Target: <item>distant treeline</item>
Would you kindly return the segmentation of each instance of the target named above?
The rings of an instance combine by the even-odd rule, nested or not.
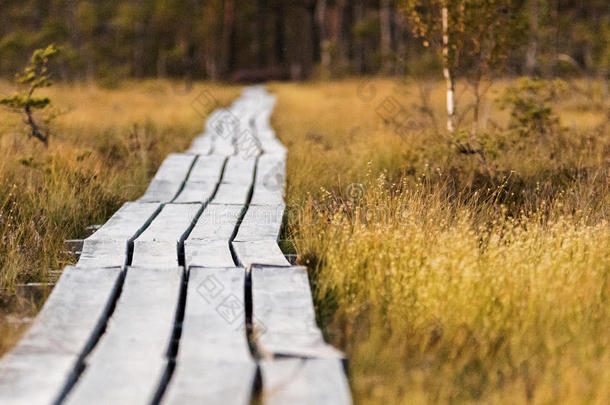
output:
[[[62,48],[61,59],[56,68],[62,79],[103,79],[134,77],[183,77],[189,79],[220,79],[242,81],[277,79],[302,79],[310,77],[335,77],[351,74],[420,74],[439,71],[439,55],[413,34],[413,28],[403,14],[401,0],[127,0],[1,0],[0,5],[0,75],[8,76],[22,68],[33,49],[55,43]],[[515,14],[515,21],[523,31],[522,39],[512,50],[505,66],[506,73],[550,75],[573,73],[607,75],[610,64],[610,21],[608,0],[524,0],[511,3],[513,9],[501,11]]]

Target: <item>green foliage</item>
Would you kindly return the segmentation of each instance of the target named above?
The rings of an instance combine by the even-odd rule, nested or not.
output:
[[[543,135],[552,133],[557,131],[559,127],[559,122],[558,118],[554,113],[551,105],[556,96],[564,90],[566,86],[565,82],[557,79],[552,81],[537,79],[532,79],[524,77],[518,80],[516,84],[508,87],[499,101],[502,108],[511,110],[511,119],[510,128],[518,133],[521,137],[529,137],[533,135]]]
[[[50,74],[48,70],[48,63],[50,59],[57,55],[58,49],[53,43],[45,48],[36,50],[32,55],[29,63],[25,68],[23,72],[16,75],[17,82],[26,88],[18,92],[11,96],[0,99],[0,104],[7,106],[25,115],[24,123],[29,127],[30,136],[35,138],[47,145],[49,134],[48,129],[42,128],[33,115],[35,110],[41,110],[47,107],[52,101],[47,97],[34,97],[34,93],[37,89],[51,86]],[[48,120],[44,123],[48,124]]]
[[[440,50],[442,42],[441,17],[441,8],[448,7],[448,24],[449,46],[448,63],[452,73],[468,78],[476,78],[489,72],[500,71],[505,67],[505,62],[515,47],[523,40],[526,27],[522,13],[522,1],[516,0],[401,0],[401,10],[408,20],[413,34],[422,39],[425,47],[431,46]]]
[[[232,73],[255,67],[280,68],[288,72],[293,64],[321,64],[325,43],[330,41],[336,50],[331,63],[339,66],[336,73],[374,73],[394,65],[388,72],[403,72],[430,55],[425,48],[413,42],[409,30],[426,39],[426,45],[433,46],[440,41],[438,21],[441,5],[446,4],[450,13],[450,36],[455,43],[450,56],[456,63],[456,74],[465,77],[488,68],[481,60],[493,62],[489,68],[520,74],[538,73],[547,76],[567,73],[607,76],[610,56],[610,14],[606,0],[571,1],[543,0],[402,0],[382,2],[377,1],[283,0],[247,1],[209,0],[202,2],[187,0],[96,1],[91,0],[7,0],[2,2],[0,21],[0,74],[7,75],[17,70],[21,61],[35,49],[52,42],[62,46],[62,55],[58,61],[63,77],[95,79],[108,76],[109,71],[120,79],[126,76],[189,76],[193,78],[230,78]],[[379,64],[380,36],[382,29],[390,29],[392,36],[389,55],[395,58],[389,62],[387,57]],[[391,18],[391,23],[380,18],[381,3],[388,4],[390,15],[396,16],[400,7],[410,18]],[[239,7],[224,7],[233,2]],[[409,60],[408,66],[400,60]]]

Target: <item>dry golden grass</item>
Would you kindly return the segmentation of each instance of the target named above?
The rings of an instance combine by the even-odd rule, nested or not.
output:
[[[271,85],[280,98],[272,122],[280,138],[289,147],[287,200],[291,207],[286,233],[299,255],[299,260],[310,267],[319,319],[329,339],[349,354],[352,386],[357,403],[603,403],[610,395],[610,302],[607,292],[610,286],[610,160],[609,107],[599,83],[573,82],[574,90],[556,100],[554,107],[566,129],[548,136],[521,138],[507,129],[508,112],[499,110],[490,100],[499,96],[510,82],[496,83],[482,109],[479,136],[485,147],[489,169],[484,171],[476,157],[459,154],[442,134],[442,119],[431,120],[429,110],[442,117],[443,90],[441,83],[369,81]],[[85,225],[103,222],[123,201],[139,196],[165,154],[185,148],[204,122],[190,106],[199,89],[206,88],[224,104],[238,94],[238,88],[200,84],[188,95],[172,91],[169,83],[143,82],[108,90],[87,86],[56,86],[49,91],[57,106],[67,111],[57,120],[56,137],[48,150],[24,138],[17,118],[3,113],[0,142],[1,286],[8,289],[17,282],[44,279],[47,270],[64,266],[70,259],[60,254],[63,239],[81,236]],[[390,96],[411,114],[407,131],[398,131],[385,109]],[[1,352],[21,331],[0,321]],[[460,125],[471,128],[466,116]],[[468,104],[468,97],[460,98],[462,107]]]
[[[401,136],[375,111],[389,95],[413,112],[422,104],[417,82],[399,86],[388,80],[372,80],[376,93],[370,102],[357,97],[361,82],[351,80],[337,83],[273,85],[280,99],[273,119],[278,135],[290,148],[288,163],[288,201],[293,207],[287,234],[292,237],[300,260],[311,268],[318,316],[330,339],[350,356],[351,382],[357,403],[605,403],[610,394],[610,300],[607,293],[610,287],[610,141],[607,100],[601,99],[598,84],[573,83],[586,91],[582,94],[570,93],[554,102],[565,130],[540,139],[521,139],[505,129],[509,116],[488,103],[484,133],[490,174],[475,157],[458,154],[423,115],[414,114],[419,124]],[[442,84],[430,84],[429,105],[440,114],[442,110]],[[499,83],[491,90],[500,95],[508,83]]]
[[[168,153],[184,150],[195,136],[202,131],[205,112],[198,98],[205,89],[221,105],[226,105],[239,94],[239,87],[197,82],[188,92],[182,84],[163,81],[149,81],[136,83],[127,83],[116,89],[104,89],[91,85],[71,85],[59,84],[46,90],[59,114],[53,126],[53,135],[48,149],[38,142],[26,137],[21,117],[5,109],[0,109],[0,300],[8,302],[16,284],[33,281],[45,281],[49,270],[62,268],[74,258],[62,254],[64,240],[83,237],[87,225],[103,223],[124,201],[137,198],[145,189],[158,166]],[[0,322],[0,337],[11,335],[11,324]],[[0,82],[0,93],[9,94],[12,90],[8,82]],[[9,344],[0,344],[0,352]]]

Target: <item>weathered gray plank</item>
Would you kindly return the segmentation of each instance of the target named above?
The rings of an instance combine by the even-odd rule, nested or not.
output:
[[[194,139],[190,147],[185,153],[191,154],[200,155],[209,155],[212,151],[213,145],[213,141],[212,137],[205,133],[204,134]]]
[[[254,187],[253,192],[252,198],[250,202],[251,205],[261,205],[272,206],[277,205],[284,204],[283,191],[283,187],[276,185],[279,183],[271,183],[271,182],[264,185],[256,183]]]
[[[263,185],[270,189],[276,189],[281,190],[285,185],[286,157],[285,154],[273,154],[265,153],[259,157],[255,182],[258,185]]]
[[[314,309],[306,267],[275,268],[255,267],[252,270],[252,288],[253,314],[255,325],[259,323],[265,328],[266,332],[258,337],[257,344],[265,354],[322,358],[341,358],[342,354],[331,346],[325,343],[316,322]]]
[[[86,362],[86,367],[76,384],[66,399],[65,404],[76,405],[92,403],[133,405],[150,403],[155,393],[167,363],[166,355],[171,339],[183,276],[183,268],[128,268],[122,292],[106,331]]]
[[[185,243],[185,262],[187,266],[218,267],[231,267],[235,265],[230,249],[230,241],[236,227],[242,211],[245,207],[238,205],[220,205],[210,204],[205,209],[200,217]]]
[[[223,204],[244,205],[247,203],[251,189],[251,183],[228,183],[222,182],[219,186],[211,204]]]
[[[217,155],[224,156],[230,156],[235,154],[234,135],[229,132],[223,132],[219,134],[214,134],[213,153]]]
[[[185,264],[188,266],[215,267],[231,267],[235,265],[230,248],[230,242],[223,240],[187,240],[185,243]]]
[[[336,359],[278,359],[274,360],[264,360],[260,363],[263,385],[263,405],[317,405],[321,404],[336,405],[348,405],[352,403],[347,380],[342,367],[341,361]]]
[[[233,205],[211,204],[206,207],[201,215],[198,219],[196,224],[189,236],[187,241],[191,241],[196,239],[205,240],[220,240],[229,241],[234,232],[241,214],[244,209],[244,205]]]
[[[177,181],[181,182],[185,180],[196,157],[191,155],[174,153],[176,154],[170,154],[162,163],[155,175],[153,179],[156,180]]]
[[[177,194],[180,190],[196,157],[195,155],[185,154],[170,154],[164,161],[154,177],[145,193],[137,202],[170,202]]]
[[[144,195],[135,201],[142,203],[148,203],[155,202],[164,203],[171,202],[179,192],[182,186],[182,182],[177,181],[157,180],[153,179],[149,185]]]
[[[168,404],[202,403],[223,404],[248,404],[256,373],[256,366],[250,353],[245,331],[245,311],[244,298],[245,268],[203,268],[191,267],[190,271],[186,304],[179,350],[177,356],[177,367],[168,387],[163,403]]]
[[[279,154],[283,154],[287,153],[287,150],[280,141],[275,138],[265,137],[263,138],[259,138],[260,143],[264,152],[264,153]]]
[[[239,156],[232,156],[227,161],[222,180],[223,183],[240,184],[250,184],[253,182],[255,165],[256,165],[256,158],[246,158]]]
[[[130,238],[144,227],[159,208],[160,204],[156,203],[145,203],[127,202],[101,227],[84,241],[93,240],[126,240]]]
[[[210,133],[213,139],[213,148],[212,153],[216,155],[226,156],[235,155],[235,150],[234,141],[236,133],[238,129],[238,120],[234,112],[230,109],[220,109],[213,113],[207,121],[206,124],[206,131]]]
[[[286,259],[278,245],[274,240],[262,240],[258,241],[246,241],[240,242],[238,241],[232,242],[232,245],[240,265],[243,266],[247,266],[252,263],[282,266],[290,266],[290,263]]]
[[[102,326],[119,283],[122,268],[87,268],[67,267],[63,272],[52,292],[33,324],[13,350],[4,356],[0,362],[0,404],[26,405],[53,404],[72,374],[80,356],[93,342],[93,338]]]
[[[251,362],[205,361],[187,360],[177,363],[167,394],[160,403],[167,405],[203,404],[208,405],[245,405],[250,404],[251,393],[256,372],[256,365]]]
[[[157,203],[142,203],[128,202],[123,205],[104,225],[88,238],[84,240],[82,252],[77,265],[80,267],[101,267],[122,266],[126,264],[128,245],[129,241],[139,233],[149,222],[161,206]]]
[[[285,206],[283,205],[259,205],[261,206],[250,205],[240,225],[235,241],[246,241],[269,240],[277,241],[280,234]]]
[[[213,195],[216,188],[216,183],[208,183],[186,181],[184,187],[178,196],[172,203],[181,204],[207,203]]]
[[[178,266],[178,247],[183,238],[193,223],[199,211],[203,206],[200,204],[166,204],[147,229],[135,240],[133,255],[132,266],[137,267],[173,267]]]
[[[128,239],[119,241],[105,240],[85,240],[83,243],[83,248],[77,264],[78,267],[105,267],[122,266],[127,263],[128,251]]]
[[[245,332],[245,306],[244,302],[245,274],[245,268],[208,268],[190,267],[186,306],[180,345],[177,361],[190,360],[253,362]]]
[[[212,155],[208,156],[200,156],[195,163],[189,175],[188,180],[190,182],[202,182],[215,184],[219,182],[223,167],[226,159],[224,156]]]
[[[285,169],[286,159],[285,155],[271,154],[263,154],[259,159],[257,169],[254,189],[251,204],[254,205],[275,205],[284,203],[283,196],[283,190],[285,186]]]

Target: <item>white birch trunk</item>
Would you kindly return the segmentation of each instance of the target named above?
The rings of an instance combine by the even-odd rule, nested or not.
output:
[[[380,5],[379,18],[380,16],[380,42],[382,62],[382,71],[387,74],[391,72],[391,59],[390,61],[391,53],[391,19],[390,0],[381,0]]]
[[[451,74],[449,52],[448,15],[448,9],[446,3],[444,3],[442,9],[442,21],[443,43],[442,53],[443,55],[443,73],[446,83],[447,126],[447,130],[452,135],[455,131],[455,104],[454,87],[455,89],[453,78]]]

